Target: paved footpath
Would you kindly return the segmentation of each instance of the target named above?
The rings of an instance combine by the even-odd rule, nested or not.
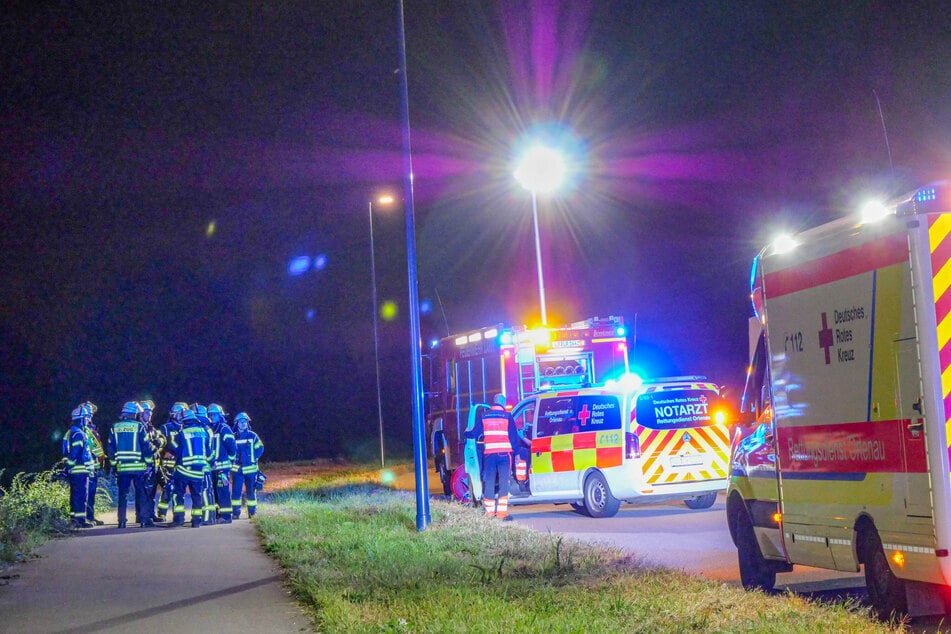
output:
[[[54,539],[35,551],[39,559],[14,567],[19,576],[0,588],[0,632],[25,633],[108,632],[255,632],[262,631],[282,633],[312,631],[310,623],[282,583],[280,568],[261,550],[253,523],[243,518],[231,524],[191,528],[137,528],[118,530],[114,513],[102,517],[106,525],[81,531],[76,537]]]

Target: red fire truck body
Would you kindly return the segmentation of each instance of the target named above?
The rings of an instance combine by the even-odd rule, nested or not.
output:
[[[463,465],[462,451],[469,410],[473,404],[490,402],[493,395],[500,392],[506,395],[510,406],[539,391],[570,386],[585,387],[628,373],[628,348],[623,318],[618,316],[592,318],[562,326],[532,329],[507,327],[501,324],[443,338],[431,352],[432,376],[428,399],[427,427],[436,470],[448,495],[452,472]]]

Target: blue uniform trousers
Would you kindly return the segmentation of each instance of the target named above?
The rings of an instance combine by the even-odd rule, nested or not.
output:
[[[71,519],[73,522],[84,523],[86,519],[86,506],[88,494],[88,474],[69,474],[70,494],[70,501]]]
[[[175,489],[173,513],[173,524],[178,525],[184,525],[184,496],[187,490],[191,499],[191,527],[199,527],[202,523],[204,478],[193,479],[185,477],[180,473],[175,473]]]
[[[494,499],[496,496],[496,479],[498,479],[498,498],[508,496],[509,492],[509,482],[511,474],[511,453],[491,453],[484,455],[483,478],[483,498]]]
[[[235,519],[240,518],[241,507],[242,503],[242,488],[245,492],[248,513],[249,517],[254,517],[256,510],[256,491],[255,487],[257,475],[257,472],[251,473],[244,473],[240,470],[234,473],[233,479],[232,496],[231,494],[233,516]]]
[[[230,470],[218,470],[213,472],[214,490],[214,502],[218,510],[219,517],[225,521],[231,521],[232,517],[232,502],[231,491]]]
[[[86,520],[92,522],[95,520],[95,502],[99,476],[99,471],[92,471],[88,477],[86,511]]]
[[[136,522],[140,523],[146,520],[146,504],[145,493],[144,472],[121,472],[117,474],[118,495],[117,504],[118,518],[120,525],[126,522],[127,516],[127,504],[130,486],[133,490],[135,509]]]

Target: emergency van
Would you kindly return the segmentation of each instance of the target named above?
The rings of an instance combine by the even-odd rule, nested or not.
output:
[[[718,492],[726,490],[730,436],[727,414],[717,386],[701,376],[657,380],[632,389],[622,380],[603,386],[542,392],[517,404],[511,412],[524,442],[515,463],[510,484],[510,504],[565,503],[596,519],[616,515],[621,502],[654,502],[682,499],[692,510],[712,507]],[[478,480],[479,472],[469,467],[462,486]],[[458,481],[452,489],[458,494]]]
[[[754,260],[750,279],[754,317],[750,321],[751,357],[742,408],[750,423],[737,428],[733,441],[727,502],[728,527],[737,549],[742,584],[748,588],[772,588],[777,572],[790,571],[795,564],[845,571],[864,571],[869,598],[879,615],[943,613],[951,579],[951,484],[949,466],[951,396],[951,190],[943,183],[916,190],[861,218],[843,218],[766,247]]]
[[[464,434],[471,408],[480,403],[488,402],[494,394],[504,393],[512,404],[542,390],[588,386],[621,376],[629,371],[627,336],[623,316],[594,317],[555,327],[514,327],[498,324],[446,337],[438,342],[427,356],[430,361],[430,381],[426,396],[426,423],[433,465],[439,476],[446,494],[450,494],[453,474],[457,481],[464,474],[463,455]]]

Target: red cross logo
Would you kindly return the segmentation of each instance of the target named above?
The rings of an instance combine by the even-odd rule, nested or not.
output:
[[[819,343],[820,347],[824,348],[825,356],[825,364],[827,365],[831,364],[830,350],[834,342],[832,329],[829,328],[827,322],[827,313],[823,312],[821,316],[822,329],[818,332],[819,338]]]
[[[581,411],[579,411],[577,416],[580,421],[581,425],[584,426],[587,424],[587,420],[590,418],[591,414],[588,410],[587,405],[588,404],[584,404]]]

